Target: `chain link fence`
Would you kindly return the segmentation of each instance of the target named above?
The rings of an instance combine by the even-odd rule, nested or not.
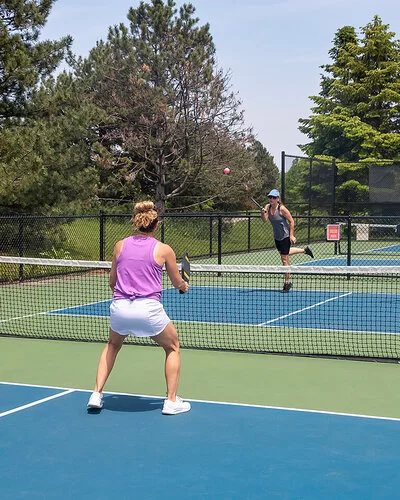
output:
[[[259,212],[245,212],[232,214],[164,214],[155,236],[175,249],[178,260],[186,252],[198,263],[258,265],[281,265],[281,260],[275,246],[271,224],[262,221]],[[54,217],[32,216],[0,217],[0,254],[10,256],[87,260],[111,260],[114,246],[117,241],[133,234],[129,214],[115,215],[100,213],[99,215],[83,216],[60,216]],[[295,222],[296,247],[311,246],[315,258],[312,262],[307,255],[301,253],[291,257],[292,264],[351,265],[400,265],[400,216],[375,217],[371,216],[310,216],[296,215]],[[329,242],[328,227],[336,226],[338,238]]]
[[[336,159],[327,160],[291,155],[282,152],[281,159],[281,197],[285,204],[290,205],[292,213],[306,215],[361,215],[384,216],[400,216],[400,166],[397,162],[389,163],[385,161],[344,163]]]

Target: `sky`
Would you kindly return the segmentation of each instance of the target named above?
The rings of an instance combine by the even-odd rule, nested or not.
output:
[[[257,138],[274,158],[276,165],[280,167],[281,150],[290,155],[303,155],[297,145],[308,143],[308,138],[298,130],[298,118],[309,118],[313,102],[308,97],[319,94],[321,66],[330,63],[328,52],[332,47],[332,41],[337,30],[349,24],[358,30],[373,20],[374,15],[379,15],[400,40],[400,2],[396,0],[201,0],[184,1],[175,0],[177,8],[184,3],[191,3],[196,9],[195,16],[199,18],[199,26],[209,23],[216,50],[217,65],[231,75],[231,89],[237,93],[245,113],[246,125],[251,126]],[[137,8],[140,0],[57,0],[42,31],[42,39],[56,39],[69,34],[74,38],[72,49],[75,54],[86,57],[99,39],[106,40],[109,27],[121,23],[128,25],[126,17],[130,7]]]

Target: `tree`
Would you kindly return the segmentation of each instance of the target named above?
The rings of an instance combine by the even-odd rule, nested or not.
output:
[[[359,35],[352,26],[346,26],[338,30],[333,41],[333,47],[329,52],[332,63],[321,67],[325,72],[321,77],[321,90],[318,96],[310,97],[316,106],[312,108],[313,115],[308,118],[298,120],[302,124],[298,129],[310,138],[311,142],[300,147],[309,157],[338,158],[336,201],[348,204],[349,200],[358,201],[360,207],[368,201],[370,165],[393,161],[400,159],[400,42],[394,38],[396,33],[389,31],[389,25],[383,24],[379,17],[375,16],[372,21],[360,29]]]
[[[139,191],[133,185],[140,185],[140,190],[155,198],[158,208],[164,210],[165,206],[173,206],[178,197],[192,194],[194,187],[207,189],[206,195],[216,195],[212,188],[217,182],[206,182],[227,166],[237,165],[243,177],[251,177],[251,164],[241,162],[241,156],[252,141],[250,130],[245,127],[239,99],[230,89],[230,75],[215,67],[215,48],[207,24],[199,27],[197,18],[193,17],[195,10],[191,4],[183,5],[177,14],[174,1],[152,0],[151,4],[141,2],[137,9],[131,8],[128,15],[129,28],[121,24],[110,29],[107,41],[98,43],[86,60],[77,61],[75,66],[78,78],[86,83],[89,96],[109,117],[98,126],[100,145],[97,150],[97,162],[104,168],[102,178],[109,188],[117,183],[125,194]],[[239,186],[241,179],[239,175],[236,181]],[[217,190],[223,195],[220,184]]]
[[[250,149],[250,150],[254,157],[254,160],[259,176],[263,181],[257,186],[257,190],[254,192],[254,196],[261,198],[265,198],[267,193],[272,189],[278,187],[280,176],[278,167],[274,164],[274,159],[263,145],[256,139]]]
[[[326,155],[336,157],[348,163],[365,159],[394,159],[400,157],[400,42],[394,39],[395,33],[389,31],[389,27],[376,15],[371,22],[361,29],[361,36],[357,36],[354,28],[346,26],[338,30],[334,39],[334,45],[329,54],[333,62],[322,67],[326,73],[321,78],[321,93],[310,98],[317,105],[312,109],[313,115],[307,119],[300,119],[300,130],[310,138],[311,142],[300,147],[309,156]]]
[[[40,28],[44,25],[54,0],[31,1],[9,1],[3,3],[0,8],[0,89],[1,93],[0,110],[0,194],[3,214],[48,214],[75,213],[89,207],[96,193],[98,178],[91,156],[91,145],[96,141],[92,125],[99,120],[98,110],[90,102],[86,102],[78,85],[69,74],[63,73],[55,80],[51,75],[69,49],[71,38],[67,37],[55,42],[50,41],[38,42]]]
[[[53,72],[64,57],[72,42],[71,37],[65,37],[58,41],[38,41],[41,27],[43,27],[55,0],[4,0],[0,6],[0,127],[4,127],[6,119],[25,117],[32,92],[41,79],[48,77]]]
[[[95,140],[95,135],[90,126],[99,121],[99,112],[93,104],[86,103],[71,75],[62,72],[56,80],[48,79],[32,95],[30,105],[34,118],[27,117],[22,124],[6,126],[0,133],[0,193],[3,213],[18,214],[54,214],[77,213],[90,207],[97,192],[98,176],[91,157],[92,151],[91,145]]]

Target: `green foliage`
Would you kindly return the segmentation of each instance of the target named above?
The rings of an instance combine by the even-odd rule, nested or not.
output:
[[[129,27],[122,24],[110,28],[107,41],[98,43],[86,60],[77,60],[75,66],[76,74],[87,90],[87,94],[108,116],[98,126],[99,143],[95,158],[101,172],[100,198],[137,198],[143,193],[155,199],[159,208],[206,207],[218,208],[224,204],[235,198],[244,177],[254,177],[254,163],[245,151],[252,140],[250,132],[244,125],[240,102],[230,88],[230,76],[215,67],[215,49],[208,25],[199,26],[192,4],[185,4],[177,10],[173,1],[154,0],[130,9],[128,15]],[[230,184],[221,183],[220,174],[227,165],[238,173],[237,177],[230,177]]]
[[[279,170],[274,161],[274,159],[267,150],[259,141],[255,140],[250,149],[251,153],[254,155],[254,159],[256,170],[256,176],[257,184],[253,190],[253,197],[263,200],[271,189],[278,187],[280,182],[280,175]]]
[[[361,28],[361,34],[357,35],[354,28],[346,26],[338,30],[334,39],[334,45],[329,54],[333,62],[322,67],[325,72],[321,80],[321,91],[319,95],[310,97],[316,105],[310,118],[299,120],[302,125],[298,128],[313,141],[301,147],[309,156],[328,155],[347,161],[356,161],[368,157],[376,159],[390,159],[398,157],[400,152],[400,42],[394,39],[395,33],[389,31],[389,26],[384,24],[379,17],[375,16],[372,22]]]
[[[28,0],[24,1],[6,0],[0,4],[0,125],[4,125],[7,119],[13,119],[26,116],[31,94],[40,80],[49,76],[57,67],[64,57],[72,42],[72,37],[65,37],[58,41],[38,41],[40,30],[44,25],[55,0]]]
[[[359,35],[351,25],[340,28],[335,35],[332,48],[329,53],[333,63],[322,66],[324,73],[321,77],[321,90],[318,96],[310,97],[315,104],[312,110],[313,114],[308,118],[299,120],[300,124],[299,130],[308,136],[311,142],[302,146],[302,150],[310,157],[325,155],[339,159],[343,162],[339,167],[338,183],[343,185],[338,191],[338,201],[344,201],[348,199],[366,199],[368,180],[368,166],[354,167],[355,162],[366,160],[372,163],[382,160],[397,160],[400,155],[400,42],[379,17],[375,16],[372,21],[360,29]]]
[[[90,137],[95,135],[90,131],[90,124],[99,117],[96,108],[91,104],[85,102],[70,75],[61,74],[56,82],[50,79],[32,94],[31,109],[35,111],[35,119],[27,117],[23,123],[0,129],[0,173],[0,194],[4,208],[3,213],[57,214],[76,213],[89,208],[95,195],[98,178],[96,170],[92,163],[89,143]]]
[[[65,260],[71,259],[71,255],[70,254],[67,250],[63,249],[56,249],[53,245],[51,249],[51,250],[39,253],[40,257],[46,258],[57,259],[67,259]]]
[[[97,172],[92,164],[90,143],[94,133],[91,127],[100,116],[94,105],[84,99],[78,86],[71,76],[62,73],[55,82],[51,75],[65,56],[71,44],[71,37],[66,37],[58,41],[38,41],[41,29],[46,21],[54,0],[21,1],[9,0],[0,5],[0,193],[3,214],[54,214],[79,212],[91,205],[98,180]]]
[[[96,44],[86,59],[76,58],[70,53],[71,37],[66,37],[58,41],[39,41],[39,35],[55,0],[6,0],[0,7],[0,196],[3,214],[53,214],[96,213],[100,208],[113,213],[130,211],[132,205],[125,200],[155,199],[160,210],[238,210],[246,207],[249,193],[263,192],[277,180],[277,170],[270,156],[260,143],[254,141],[250,130],[245,126],[240,99],[230,88],[230,75],[217,68],[215,61],[215,49],[208,24],[200,26],[191,3],[176,9],[174,1],[152,0],[128,11],[128,24],[110,27],[107,39]],[[55,80],[52,74],[67,53],[74,74],[61,73]],[[221,174],[226,166],[233,172],[229,177]]]

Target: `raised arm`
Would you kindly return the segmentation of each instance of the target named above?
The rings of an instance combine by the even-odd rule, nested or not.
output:
[[[268,203],[261,211],[261,217],[264,222],[268,221],[268,214],[270,205]]]

